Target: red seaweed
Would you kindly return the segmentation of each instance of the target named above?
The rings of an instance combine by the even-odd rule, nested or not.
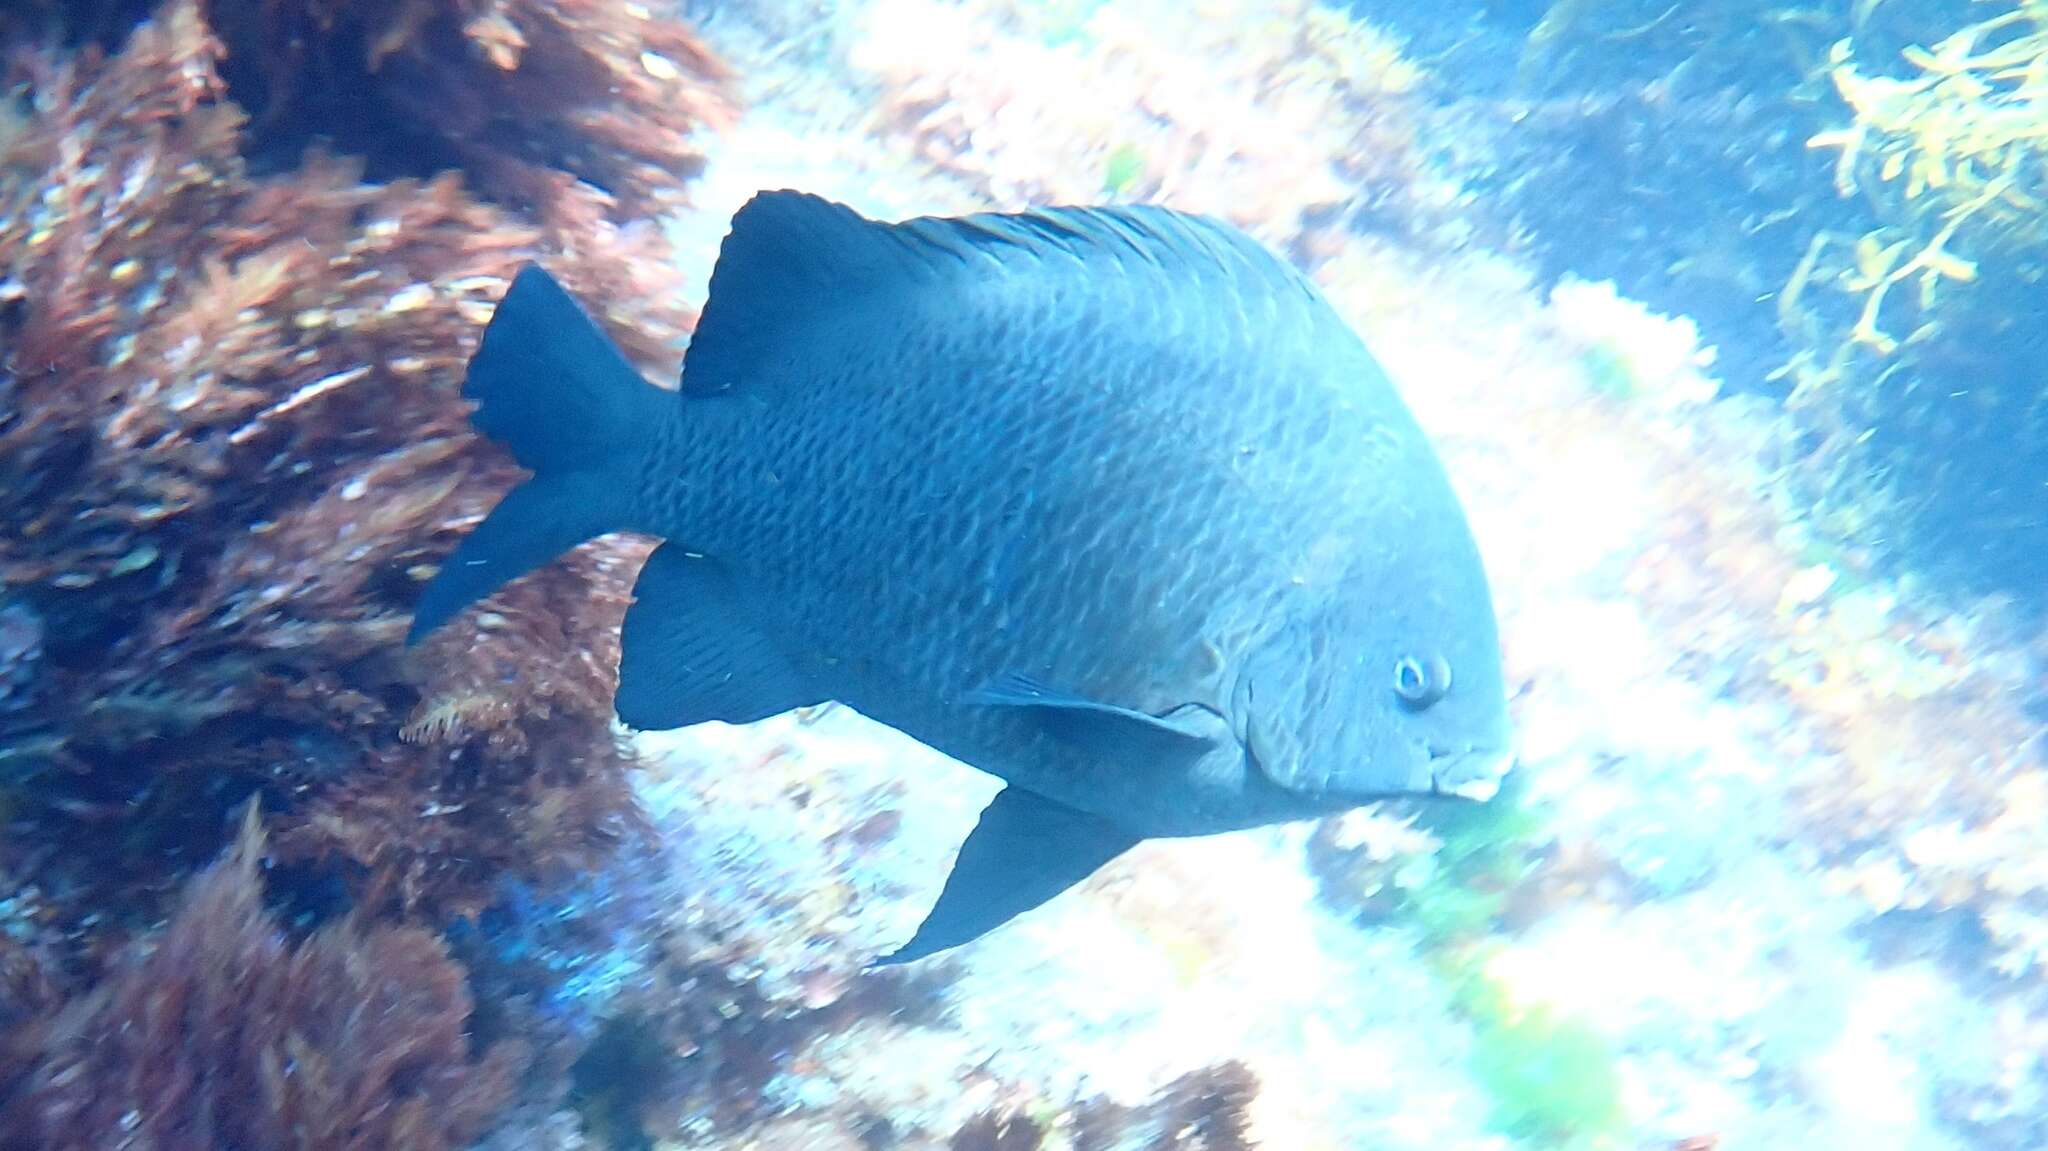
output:
[[[441,558],[518,475],[508,458],[473,437],[459,392],[463,365],[513,271],[536,257],[600,311],[598,318],[655,379],[673,378],[688,324],[671,255],[653,223],[623,223],[619,199],[542,163],[526,172],[551,190],[543,211],[481,201],[462,172],[366,183],[362,159],[311,151],[295,169],[258,177],[244,158],[251,127],[220,76],[224,46],[198,0],[170,0],[110,58],[94,50],[17,52],[11,67],[28,112],[0,133],[0,578],[40,632],[37,655],[0,734],[0,795],[25,833],[0,840],[0,865],[39,888],[73,935],[89,914],[119,907],[146,915],[219,845],[225,811],[261,792],[280,857],[328,869],[348,881],[364,913],[400,912],[435,922],[485,906],[502,876],[537,877],[592,860],[635,828],[625,755],[610,727],[617,630],[641,547],[600,540],[505,590],[413,653],[401,647],[413,600]],[[625,6],[571,3],[569,21]],[[90,963],[91,940],[75,940],[66,961]],[[588,34],[619,52],[618,27]],[[632,90],[617,115],[651,98]],[[92,915],[102,933],[124,917]]]
[[[302,1151],[395,1147],[435,1151],[466,1146],[509,1101],[525,1051],[509,1040],[474,1054],[468,1031],[472,1007],[464,972],[436,936],[414,927],[376,926],[351,917],[293,944],[263,906],[259,862],[265,843],[253,806],[241,835],[222,860],[189,881],[171,921],[156,938],[121,962],[103,984],[14,1033],[0,1061],[0,1076],[13,1064],[13,1089],[0,1096],[0,1146],[58,1151],[129,1146],[178,1151],[240,1146]]]

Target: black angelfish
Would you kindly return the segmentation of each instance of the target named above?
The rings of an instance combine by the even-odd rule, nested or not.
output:
[[[1009,783],[986,811],[918,935],[888,961],[914,959],[970,940],[1054,896],[1142,838],[1197,835],[1312,816],[1407,792],[1490,796],[1510,762],[1508,719],[1491,594],[1464,513],[1432,448],[1367,349],[1305,277],[1226,224],[1152,207],[1064,209],[879,223],[807,194],[761,193],[734,216],[676,393],[646,384],[568,295],[538,267],[524,268],[501,303],[468,370],[477,426],[533,471],[457,549],[418,605],[415,639],[497,587],[589,537],[624,528],[661,537],[625,621],[617,712],[629,726],[662,730],[715,719],[739,724],[834,699]]]

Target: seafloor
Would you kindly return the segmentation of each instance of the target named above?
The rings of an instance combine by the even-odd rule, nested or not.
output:
[[[695,84],[685,198],[622,195],[579,214],[455,147],[449,154],[497,206],[389,207],[368,192],[306,228],[308,248],[359,254],[372,285],[347,317],[292,303],[299,331],[436,316],[419,338],[362,336],[361,356],[417,355],[304,378],[260,364],[235,377],[237,437],[365,379],[457,380],[462,354],[510,265],[500,250],[464,248],[462,229],[503,228],[507,253],[537,247],[664,371],[732,211],[757,188],[802,187],[883,217],[1140,197],[1225,216],[1305,265],[1372,346],[1445,456],[1493,575],[1522,751],[1514,785],[1485,810],[1366,810],[1320,823],[1140,847],[1058,901],[955,953],[905,970],[861,973],[914,927],[994,783],[840,709],[632,739],[618,750],[589,715],[614,658],[572,597],[617,604],[632,548],[581,552],[568,576],[482,614],[476,673],[372,672],[403,630],[403,594],[343,567],[429,568],[505,476],[454,428],[372,401],[321,418],[381,428],[414,419],[466,454],[352,456],[297,440],[265,451],[343,463],[303,495],[306,532],[362,532],[361,552],[221,538],[190,586],[170,576],[109,601],[141,614],[104,706],[48,700],[102,682],[76,596],[153,568],[180,543],[140,517],[98,552],[21,506],[9,509],[0,704],[31,715],[9,731],[0,1047],[0,1146],[537,1147],[1091,1149],[2035,1149],[2048,1145],[2048,781],[2038,708],[2043,640],[2024,610],[1915,578],[1835,517],[1821,523],[1799,473],[1811,435],[1757,379],[1725,379],[1695,324],[1578,277],[1545,278],[1464,180],[1422,65],[1371,28],[1303,0],[684,4],[706,60],[627,51],[654,83]],[[192,339],[231,343],[289,288],[248,284],[247,262],[271,258],[253,223],[180,241],[240,308],[132,349],[168,393]],[[12,503],[137,499],[134,479],[92,488],[23,433],[39,383],[18,341],[0,430]],[[45,256],[57,197],[8,194],[0,298],[33,311],[53,285],[95,282]],[[222,718],[258,710],[217,685],[241,673],[305,702],[251,735]],[[325,979],[386,1014],[430,1014],[427,1039],[302,1001]],[[167,756],[222,757],[248,786],[137,782]],[[65,430],[127,452],[158,449],[123,391],[125,422],[81,414]],[[223,662],[171,623],[266,653],[344,651],[345,675],[276,655]],[[43,74],[15,140],[89,98]],[[187,485],[259,482],[217,453],[178,474]],[[185,878],[230,840],[251,794],[261,812],[217,870]],[[383,963],[433,986],[391,989],[360,968]],[[430,223],[432,253],[376,247]],[[410,1043],[434,1054],[371,1059],[349,1048]],[[420,282],[375,280],[381,260],[413,261]],[[291,534],[293,520],[268,509],[246,534]],[[284,626],[258,625],[278,602],[310,604]],[[602,772],[630,780],[631,796],[591,795]],[[202,915],[246,942],[209,950]],[[351,752],[350,722],[392,732]],[[216,518],[259,506],[193,496]],[[80,559],[33,563],[60,536]],[[383,487],[406,492],[403,514],[378,511]],[[563,2],[592,26],[610,4]],[[574,838],[546,868],[519,860]],[[278,180],[273,157],[234,179]]]

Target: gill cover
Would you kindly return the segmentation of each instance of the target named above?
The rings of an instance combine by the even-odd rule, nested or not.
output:
[[[1242,744],[1256,769],[1275,785],[1296,793],[1321,792],[1329,783],[1328,757],[1312,756],[1298,717],[1308,716],[1319,703],[1311,681],[1306,628],[1298,622],[1288,622],[1256,644],[1246,660],[1234,690],[1232,709]]]

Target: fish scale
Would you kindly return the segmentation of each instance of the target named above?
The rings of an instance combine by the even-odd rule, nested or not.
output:
[[[1030,274],[1012,270],[958,313],[909,308],[856,328],[855,347],[827,332],[792,331],[822,370],[774,389],[791,401],[730,409],[744,426],[730,429],[682,403],[676,412],[685,440],[677,455],[678,493],[718,493],[715,505],[661,498],[647,519],[660,533],[717,555],[785,612],[787,630],[844,667],[848,652],[879,649],[887,673],[868,684],[855,677],[820,684],[831,696],[963,760],[1058,797],[1096,786],[1103,766],[1034,730],[1021,716],[955,707],[956,697],[1005,670],[1024,671],[1068,689],[1154,713],[1192,700],[1221,708],[1227,684],[1188,685],[1174,671],[1206,664],[1200,615],[1248,578],[1284,586],[1284,573],[1214,563],[1159,563],[1169,582],[1155,590],[1127,553],[1132,522],[1197,554],[1225,555],[1212,541],[1240,515],[1286,496],[1337,502],[1345,471],[1299,469],[1302,458],[1268,410],[1240,404],[1230,361],[1211,350],[1242,341],[1243,306],[1220,310],[1214,324],[1173,323],[1175,294],[1098,289],[1093,309],[1060,313],[1055,277],[1088,270],[1041,260]],[[978,510],[1016,475],[1030,475],[1046,492],[1029,531],[1033,554],[1007,596],[1009,629],[974,628],[971,607],[987,598],[982,575],[1008,542]],[[1100,331],[1174,332],[1169,358],[1113,354]],[[1157,433],[1197,436],[1210,455],[1181,463],[1179,476],[1158,474]],[[979,340],[986,315],[1036,323],[1030,343]],[[1143,813],[1161,793],[1130,768],[1119,809]],[[1280,363],[1292,392],[1321,379],[1315,365]],[[1248,469],[1228,456],[1239,441],[1265,445]],[[988,451],[989,426],[1023,428],[1021,437]],[[731,457],[747,461],[755,482],[733,480]],[[1110,639],[1087,647],[1063,642],[1074,631]],[[1304,424],[1304,447],[1313,448],[1319,425]],[[1157,816],[1168,827],[1185,815],[1176,809]],[[1243,633],[1221,641],[1239,648],[1254,637]],[[1255,821],[1266,812],[1239,808],[1233,815]],[[877,345],[897,355],[862,356]],[[1272,549],[1282,558],[1307,544]]]
[[[1508,732],[1490,592],[1462,511],[1430,446],[1371,356],[1304,277],[1228,226],[1155,208],[1075,209],[880,224],[800,193],[762,193],[741,210],[722,249],[678,394],[646,388],[545,273],[522,272],[486,333],[464,391],[481,402],[476,421],[536,470],[444,565],[415,616],[416,633],[575,540],[623,526],[664,538],[640,578],[622,642],[619,714],[641,727],[755,718],[833,698],[1009,783],[985,814],[904,960],[963,942],[1050,897],[1141,837],[1202,834],[1334,811],[1390,793],[1489,792],[1507,763]],[[536,386],[558,391],[560,419],[545,421]]]

